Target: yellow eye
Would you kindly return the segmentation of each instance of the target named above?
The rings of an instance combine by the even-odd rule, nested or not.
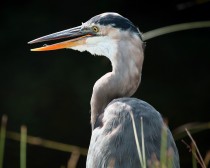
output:
[[[99,28],[96,26],[92,26],[92,30],[96,33],[98,33],[99,32]]]

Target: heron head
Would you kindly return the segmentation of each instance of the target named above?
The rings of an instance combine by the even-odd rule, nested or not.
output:
[[[107,12],[99,15],[95,16],[80,26],[72,28],[62,31],[58,32],[38,38],[27,43],[30,44],[55,40],[66,40],[61,42],[49,45],[45,45],[39,48],[31,49],[31,51],[44,51],[61,49],[65,48],[69,48],[81,51],[87,51],[95,55],[103,55],[109,57],[117,52],[118,44],[122,41],[132,40],[132,38],[137,38],[142,39],[139,31],[130,20],[116,13]]]

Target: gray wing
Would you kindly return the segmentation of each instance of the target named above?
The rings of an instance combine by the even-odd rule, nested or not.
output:
[[[143,122],[145,145],[145,149],[146,159],[149,164],[153,157],[155,156],[158,160],[160,157],[161,133],[162,127],[164,124],[160,113],[155,110],[152,106],[145,102],[141,100],[133,98],[122,98],[114,100],[109,104],[105,110],[103,115],[101,116],[101,120],[96,122],[100,122],[97,127],[93,130],[86,163],[87,168],[105,168],[109,167],[116,168],[141,168],[140,163],[136,145],[130,113],[133,113],[138,135],[139,142],[141,147],[141,131],[140,120],[142,116]],[[173,168],[179,168],[179,158],[178,151],[171,133],[169,129],[167,129],[167,147],[173,155]]]

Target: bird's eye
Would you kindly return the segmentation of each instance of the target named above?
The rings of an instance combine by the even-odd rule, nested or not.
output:
[[[99,32],[99,28],[96,26],[92,26],[92,30],[96,33],[98,33]]]

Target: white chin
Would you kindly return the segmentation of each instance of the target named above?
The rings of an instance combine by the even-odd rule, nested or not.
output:
[[[85,45],[80,45],[75,47],[71,47],[71,49],[77,50],[81,52],[86,51],[90,52],[93,55],[105,56],[109,58],[109,59],[115,55],[116,54],[117,46],[116,41],[107,36],[95,36],[97,37],[93,37],[87,38],[86,43]]]

